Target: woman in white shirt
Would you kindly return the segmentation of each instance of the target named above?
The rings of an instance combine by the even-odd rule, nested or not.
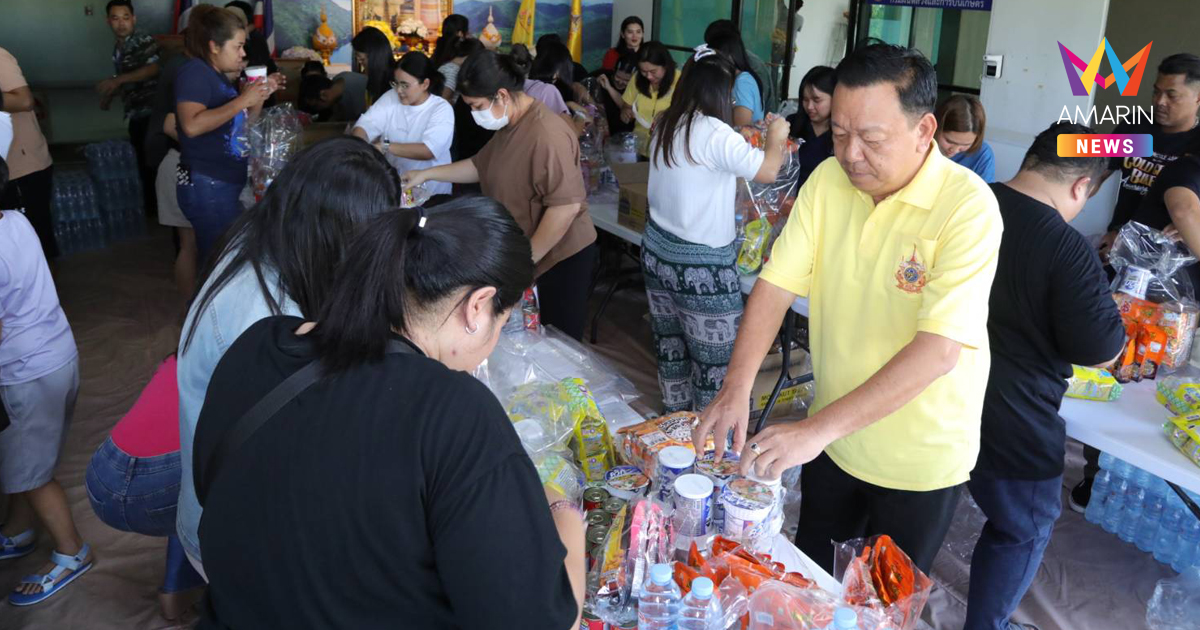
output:
[[[454,131],[454,114],[452,106],[440,96],[443,78],[426,56],[419,52],[411,52],[404,55],[395,66],[393,72],[392,89],[379,98],[355,124],[352,134],[373,143],[384,152],[389,162],[401,175],[412,170],[426,169],[451,163],[450,152]],[[451,194],[452,184],[428,181],[425,185],[431,194]]]
[[[730,124],[733,119],[732,93],[737,69],[727,56],[702,45],[684,67],[670,106],[659,118],[651,136],[648,192],[650,219],[644,233],[642,262],[658,362],[659,379],[666,411],[703,410],[721,388],[744,308],[735,263],[735,197],[738,177],[764,183],[774,182],[783,163],[789,124],[780,118],[769,126],[765,151],[754,148]]]

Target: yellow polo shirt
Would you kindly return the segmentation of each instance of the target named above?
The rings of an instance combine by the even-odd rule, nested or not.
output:
[[[988,304],[1001,239],[1002,221],[994,194],[979,177],[946,158],[933,146],[924,164],[910,184],[876,205],[870,196],[854,188],[836,159],[825,159],[802,187],[792,213],[760,278],[794,294],[810,297],[810,339],[817,390],[813,413],[847,394],[868,380],[921,331],[946,337],[964,345],[956,367],[892,415],[831,444],[825,452],[848,474],[874,485],[900,490],[931,491],[967,481],[979,451],[981,413],[990,363],[987,328]]]
[[[626,104],[632,105],[636,113],[634,128],[639,154],[649,157],[649,146],[650,126],[658,115],[665,111],[670,106],[674,89],[681,73],[677,70],[670,83],[669,87],[664,93],[651,87],[651,96],[644,95],[636,88],[637,78],[635,77],[630,80],[623,95],[623,99]]]

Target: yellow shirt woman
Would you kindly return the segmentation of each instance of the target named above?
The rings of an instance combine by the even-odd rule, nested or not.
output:
[[[637,139],[637,148],[638,154],[645,157],[649,157],[649,149],[650,129],[656,117],[663,112],[670,106],[674,88],[678,80],[680,72],[676,71],[669,82],[664,78],[657,88],[651,87],[649,96],[641,92],[637,87],[638,80],[630,80],[623,95],[624,102],[633,107],[635,120],[634,132]],[[664,84],[668,86],[664,92],[661,88]]]

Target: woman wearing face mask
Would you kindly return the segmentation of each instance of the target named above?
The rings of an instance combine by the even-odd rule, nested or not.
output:
[[[377,145],[400,175],[412,169],[428,168],[450,163],[450,150],[454,129],[454,114],[452,106],[438,95],[441,90],[442,76],[423,53],[414,51],[404,55],[394,68],[392,84],[393,89],[381,97],[356,123],[352,134]],[[425,186],[432,194],[450,194],[453,188],[449,183],[436,182]]]
[[[941,152],[955,162],[973,171],[986,182],[991,183],[995,182],[995,160],[993,150],[984,139],[986,116],[982,103],[975,96],[963,95],[954,95],[942,103],[936,110],[938,128],[935,139]]]
[[[650,130],[656,118],[670,106],[675,85],[679,77],[674,59],[664,44],[653,41],[643,45],[638,54],[638,75],[627,87],[623,95],[624,107],[622,113],[623,120],[636,122],[635,131],[638,141],[638,154],[644,158],[649,156]]]
[[[246,33],[239,18],[228,10],[209,5],[199,5],[192,11],[185,37],[186,50],[191,59],[180,68],[175,79],[176,118],[181,152],[177,191],[178,204],[195,231],[198,259],[202,264],[215,243],[243,210],[238,198],[247,181],[247,160],[237,138],[249,121],[257,117],[265,100],[282,85],[282,77],[276,73],[264,81],[248,82],[240,93],[224,74],[238,72],[242,65]]]
[[[484,50],[468,58],[459,76],[459,89],[479,126],[497,133],[475,157],[426,170],[412,170],[404,176],[405,185],[417,185],[429,180],[463,184],[480,183],[483,193],[504,205],[531,239],[543,323],[556,327],[576,339],[582,338],[587,311],[588,290],[596,259],[596,232],[589,215],[582,206],[587,196],[580,169],[580,149],[574,128],[523,91],[524,74],[511,57]]]
[[[836,71],[832,67],[818,66],[811,69],[801,81],[799,93],[802,110],[788,118],[791,128],[789,135],[793,138],[803,141],[797,152],[797,158],[800,164],[799,185],[803,186],[809,176],[821,162],[833,155],[833,144],[830,120],[833,94],[836,83]]]
[[[215,371],[196,434],[196,473],[205,510],[200,532],[210,583],[210,605],[199,628],[362,628],[371,627],[569,630],[578,626],[584,587],[583,519],[578,506],[545,488],[504,411],[489,390],[469,374],[492,352],[510,312],[534,277],[529,242],[508,213],[494,201],[479,196],[456,199],[435,208],[391,211],[370,221],[351,244],[349,257],[339,267],[333,295],[316,318],[274,317],[258,322],[236,340]],[[249,410],[289,380],[299,393],[267,415],[248,440],[220,447]]]
[[[619,38],[614,47],[608,50],[602,60],[602,70],[610,72],[614,70],[621,58],[630,53],[637,54],[644,39],[644,24],[640,17],[630,16],[622,20]]]
[[[643,239],[643,269],[658,360],[659,379],[666,411],[703,410],[719,391],[731,356],[743,304],[736,266],[735,199],[738,178],[763,183],[773,183],[783,162],[789,124],[779,117],[768,128],[765,150],[753,148],[730,124],[734,115],[731,99],[737,68],[725,55],[702,46],[685,67],[670,108],[661,116],[653,132],[648,187],[650,218]]]

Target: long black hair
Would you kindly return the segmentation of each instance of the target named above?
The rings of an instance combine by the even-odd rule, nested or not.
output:
[[[756,74],[751,68],[748,55],[740,34],[736,31],[719,31],[713,35],[708,44],[711,48],[726,55],[732,61],[738,72],[749,73],[754,79],[759,91],[760,106],[765,109],[765,92],[763,88],[763,79]]]
[[[440,34],[435,44],[435,50],[432,59],[435,68],[439,68],[456,56],[455,51],[456,45],[461,39],[466,38],[469,32],[469,21],[467,17],[457,14],[450,14],[443,20]]]
[[[732,106],[731,97],[736,69],[733,63],[722,53],[711,52],[699,59],[689,59],[675,88],[670,106],[656,122],[651,133],[652,159],[668,168],[673,166],[671,155],[676,142],[683,140],[683,156],[689,163],[696,164],[690,149],[692,122],[699,116],[712,116],[730,125],[732,118]]]
[[[837,74],[834,68],[827,66],[813,66],[804,76],[801,81],[798,91],[797,98],[801,100],[804,98],[804,88],[811,85],[815,89],[827,95],[832,96],[837,83]]]
[[[529,78],[542,81],[553,85],[559,90],[565,102],[571,102],[578,101],[571,86],[573,82],[574,68],[572,57],[568,48],[560,42],[548,41],[543,44],[536,59],[534,60],[529,74]]]
[[[388,91],[391,78],[394,58],[391,43],[385,34],[373,27],[365,27],[351,40],[352,50],[367,54],[367,67],[364,71],[367,77],[367,90],[372,100],[376,100]]]
[[[513,94],[523,92],[526,70],[512,55],[500,54],[487,50],[482,50],[472,54],[465,60],[458,76],[458,91],[465,97],[494,98],[500,89],[504,89]]]
[[[345,262],[339,268],[333,292],[316,319],[315,339],[318,355],[327,369],[334,372],[382,359],[392,331],[410,335],[412,326],[434,306],[466,288],[467,295],[481,288],[494,287],[493,312],[498,315],[513,307],[534,280],[530,241],[506,209],[494,200],[479,195],[454,199],[434,208],[403,209],[385,213],[368,221],[352,242]]]
[[[670,85],[674,81],[677,67],[674,59],[665,45],[657,41],[643,42],[637,54],[638,63],[648,63],[665,68],[664,76],[662,80],[665,85],[660,85],[658,93],[662,94],[670,90]],[[638,91],[645,96],[651,96],[651,87],[649,81],[639,71],[635,80]]]
[[[614,48],[619,55],[631,52],[636,52],[629,48],[625,42],[624,37],[624,33],[628,25],[635,24],[643,28],[643,37],[642,46],[646,45],[645,36],[645,29],[644,24],[641,18],[637,16],[629,16],[622,21],[616,43],[614,44]]]
[[[441,96],[444,83],[444,78],[433,63],[424,53],[417,51],[409,51],[395,65],[395,69],[401,70],[419,80],[428,80],[430,84],[427,91],[431,95]]]
[[[347,250],[347,243],[355,227],[373,216],[400,205],[401,185],[395,169],[368,142],[352,136],[340,136],[320,141],[300,152],[283,170],[254,208],[241,214],[215,248],[207,264],[192,305],[193,321],[184,339],[183,350],[186,354],[201,314],[224,287],[248,266],[253,269],[264,299],[273,315],[283,314],[280,303],[272,296],[277,292],[294,302],[307,320],[316,317],[327,302],[334,285],[334,273]],[[268,286],[268,276],[277,275],[277,286]]]

